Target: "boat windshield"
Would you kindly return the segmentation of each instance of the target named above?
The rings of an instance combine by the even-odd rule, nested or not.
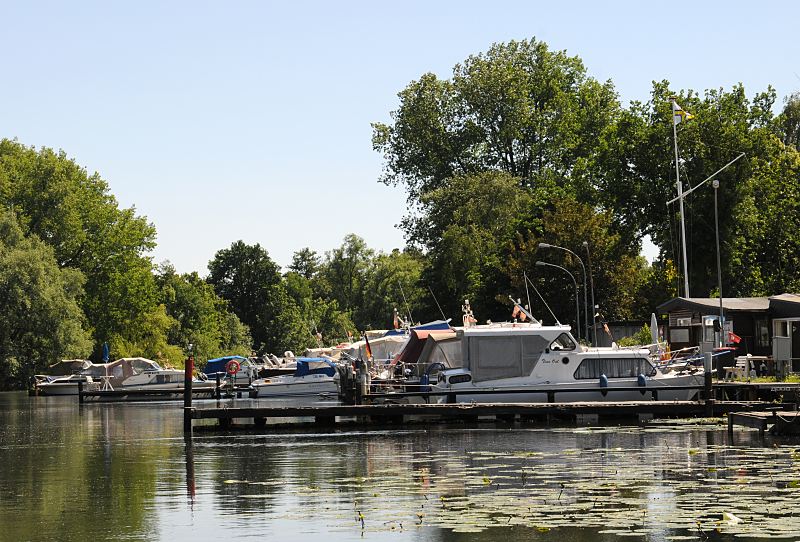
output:
[[[551,343],[550,348],[551,350],[562,351],[570,351],[576,349],[576,344],[568,334],[562,333]]]

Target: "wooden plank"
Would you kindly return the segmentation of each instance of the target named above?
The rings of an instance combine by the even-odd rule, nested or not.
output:
[[[632,401],[628,402],[555,403],[504,403],[482,404],[478,403],[430,404],[346,405],[307,406],[299,407],[252,407],[192,408],[191,415],[193,419],[278,418],[329,418],[342,417],[355,418],[360,417],[401,419],[405,416],[433,416],[443,418],[456,418],[488,416],[499,417],[548,415],[552,414],[569,416],[579,414],[595,414],[603,416],[637,416],[641,414],[650,414],[676,416],[704,416],[711,409],[713,416],[733,412],[781,409],[789,406],[763,402],[730,402],[662,401]]]

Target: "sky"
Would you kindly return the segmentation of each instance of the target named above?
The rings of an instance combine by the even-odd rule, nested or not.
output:
[[[156,263],[169,260],[179,272],[199,271],[203,276],[215,252],[238,240],[261,244],[279,265],[288,266],[295,251],[308,246],[321,254],[340,245],[349,232],[363,237],[371,248],[388,252],[405,244],[397,225],[407,211],[404,190],[379,183],[384,159],[371,148],[371,122],[387,122],[398,105],[397,93],[427,71],[448,79],[455,64],[495,43],[534,37],[583,60],[590,77],[613,81],[622,101],[647,100],[653,80],[669,79],[674,89],[727,88],[742,82],[749,97],[772,84],[780,99],[800,89],[800,42],[797,38],[800,2],[579,2],[497,1],[311,2],[229,1],[45,2],[0,0],[0,47],[4,50],[0,90],[0,136],[31,146],[61,149],[90,172],[99,172],[123,207],[133,206],[158,228],[158,246],[151,255]]]

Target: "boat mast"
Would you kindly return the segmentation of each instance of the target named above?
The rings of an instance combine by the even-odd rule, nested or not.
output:
[[[673,113],[672,120],[674,140],[674,146],[676,173],[676,180],[679,205],[680,222],[681,230],[682,258],[684,278],[684,290],[686,298],[690,298],[688,275],[688,269],[686,243],[685,225],[684,220],[684,205],[682,184],[680,180],[679,171],[679,159],[677,141],[677,124],[675,120],[675,112],[677,108],[676,103],[676,98],[671,98]]]

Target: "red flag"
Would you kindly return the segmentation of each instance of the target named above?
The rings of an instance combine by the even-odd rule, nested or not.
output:
[[[728,334],[728,342],[730,343],[737,344],[741,342],[741,337],[737,335],[731,331],[729,331]]]

